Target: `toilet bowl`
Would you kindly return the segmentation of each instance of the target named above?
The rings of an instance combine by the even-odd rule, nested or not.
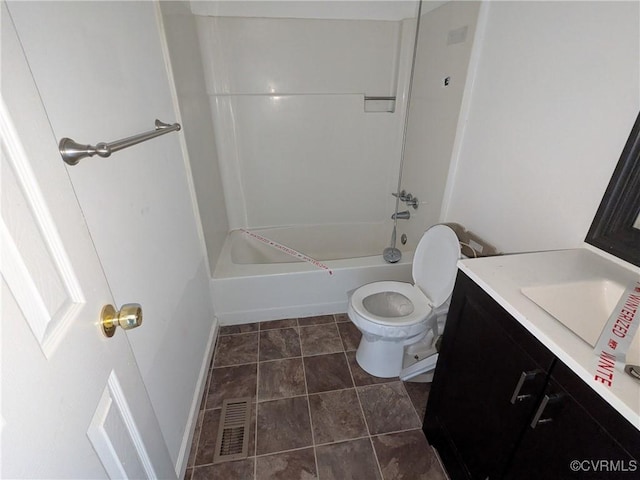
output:
[[[459,241],[454,231],[446,225],[435,225],[425,232],[415,251],[412,269],[414,284],[394,281],[384,281],[367,284],[360,287],[353,292],[349,300],[348,315],[351,320],[363,334],[356,355],[357,362],[368,373],[378,377],[388,378],[398,376],[402,367],[404,348],[420,340],[426,335],[429,325],[446,312],[447,304],[453,290],[457,270],[456,264],[461,255]]]

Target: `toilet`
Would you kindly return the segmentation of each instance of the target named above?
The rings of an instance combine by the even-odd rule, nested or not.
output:
[[[348,315],[351,320],[363,334],[356,355],[357,362],[366,372],[377,377],[389,378],[398,376],[402,368],[405,347],[421,340],[426,336],[428,329],[446,314],[457,271],[456,265],[461,253],[459,241],[454,231],[446,225],[434,225],[426,231],[417,246],[415,251],[412,269],[414,284],[394,281],[382,281],[363,285],[354,291],[349,300]]]

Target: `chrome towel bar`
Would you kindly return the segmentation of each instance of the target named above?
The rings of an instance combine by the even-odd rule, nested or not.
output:
[[[108,143],[101,142],[94,146],[80,144],[69,138],[62,138],[59,143],[59,150],[63,160],[69,165],[75,165],[83,158],[97,155],[104,158],[108,157],[114,152],[120,150],[173,131],[178,131],[182,129],[179,123],[168,124],[155,119],[155,130],[143,133]]]

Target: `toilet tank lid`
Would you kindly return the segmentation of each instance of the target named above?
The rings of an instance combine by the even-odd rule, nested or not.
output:
[[[456,265],[461,253],[458,239],[454,231],[448,226],[440,224],[431,227],[425,232],[416,249],[413,262],[412,273],[415,284],[427,297],[434,308],[444,304],[453,291],[457,270]]]

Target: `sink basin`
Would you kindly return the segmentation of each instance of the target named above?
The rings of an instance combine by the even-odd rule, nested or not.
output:
[[[611,314],[625,291],[625,286],[609,279],[595,279],[584,281],[527,287],[520,290],[523,294],[572,331],[591,346],[595,346],[600,335]]]

